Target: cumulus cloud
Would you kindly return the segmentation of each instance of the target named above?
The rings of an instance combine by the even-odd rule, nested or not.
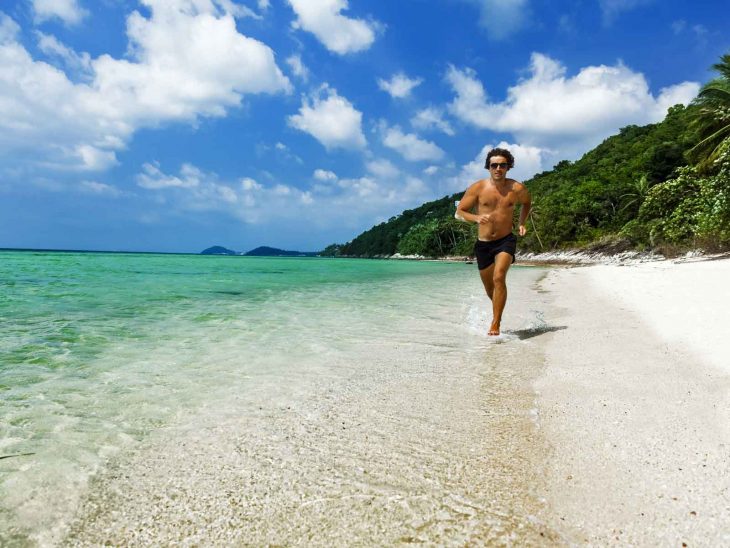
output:
[[[32,6],[36,22],[42,22],[51,19],[57,18],[69,25],[75,25],[81,22],[89,13],[80,6],[78,0],[32,0]]]
[[[41,32],[37,32],[38,44],[39,50],[48,56],[60,59],[69,69],[79,71],[89,72],[91,68],[91,59],[89,54],[85,52],[80,54],[59,41],[55,36],[46,34]]]
[[[405,134],[398,126],[388,127],[384,124],[381,128],[382,134],[382,141],[384,145],[396,151],[409,161],[439,160],[444,157],[445,152],[433,142],[420,139],[416,134]]]
[[[298,114],[292,115],[288,119],[290,126],[310,134],[328,149],[338,148],[357,149],[365,147],[367,142],[362,131],[362,114],[345,98],[338,95],[336,90],[329,87],[325,84],[310,97],[303,97],[301,106]]]
[[[151,13],[148,18],[135,11],[127,19],[130,58],[116,59],[106,54],[92,60],[75,52],[49,35],[40,35],[40,47],[46,54],[62,58],[69,65],[77,64],[86,70],[84,83],[75,83],[60,69],[35,59],[13,36],[14,23],[3,15],[0,23],[0,86],[0,157],[48,166],[65,166],[87,169],[95,165],[99,169],[113,165],[113,152],[122,149],[138,129],[176,121],[195,122],[199,117],[224,116],[230,108],[237,108],[245,94],[288,92],[292,87],[276,64],[272,50],[262,43],[238,33],[233,14],[225,10],[223,0],[142,0]]]
[[[585,67],[572,77],[566,77],[566,68],[558,62],[544,55],[535,53],[531,59],[529,76],[508,89],[507,98],[501,103],[490,102],[482,84],[473,70],[450,67],[445,78],[457,95],[449,106],[450,112],[463,121],[480,128],[509,132],[517,136],[518,141],[533,146],[587,150],[625,125],[657,122],[665,116],[667,108],[677,103],[688,104],[696,95],[700,85],[690,81],[661,89],[658,95],[653,96],[643,75],[632,71],[621,63],[614,66],[601,65]]]
[[[418,78],[412,79],[401,72],[392,76],[390,80],[378,79],[377,82],[379,88],[386,92],[394,98],[405,98],[409,96],[412,90],[423,82],[423,80]]]
[[[77,158],[80,160],[80,169],[87,171],[99,171],[107,169],[118,164],[115,152],[101,149],[97,147],[89,145],[80,145],[75,148]]]
[[[334,172],[327,170],[320,169],[316,169],[313,173],[313,177],[317,180],[322,181],[336,181],[338,178]]]
[[[444,119],[442,110],[432,107],[428,107],[428,108],[421,110],[411,119],[411,123],[416,129],[427,130],[436,129],[452,137],[455,133],[449,122]]]
[[[308,80],[309,75],[309,71],[302,61],[300,55],[296,54],[291,56],[286,59],[286,63],[290,66],[293,74],[305,82]]]
[[[377,23],[347,17],[340,12],[348,9],[348,0],[287,0],[298,17],[293,26],[314,34],[317,38],[328,50],[341,55],[361,51],[369,48],[374,41]]]
[[[165,175],[161,170],[158,162],[143,164],[143,171],[136,176],[137,183],[140,187],[148,189],[156,189],[176,187],[181,188],[192,188],[200,185],[202,172],[198,169],[190,164],[184,164],[181,168],[179,176],[173,176]]]
[[[328,184],[317,183],[308,188],[300,188],[279,180],[266,185],[248,176],[231,181],[221,180],[216,173],[204,171],[191,164],[183,164],[176,175],[164,172],[158,163],[146,163],[136,178],[138,185],[148,191],[150,199],[164,201],[172,213],[192,211],[215,211],[238,219],[246,223],[264,226],[271,223],[296,222],[299,227],[303,223],[312,228],[346,227],[349,232],[364,229],[401,211],[435,197],[430,189],[418,177],[386,178],[374,174],[354,178],[338,179],[334,173],[318,169],[316,178]],[[277,212],[275,218],[270,214],[272,210]]]
[[[366,167],[369,173],[381,178],[388,179],[396,177],[400,174],[400,170],[387,159],[374,159],[366,162]]]
[[[19,25],[12,19],[0,10],[0,45],[3,44],[15,41],[20,31]]]
[[[480,14],[480,24],[486,31],[486,35],[489,40],[497,41],[506,39],[524,27],[529,20],[531,14],[528,0],[465,0],[465,1],[478,7]]]

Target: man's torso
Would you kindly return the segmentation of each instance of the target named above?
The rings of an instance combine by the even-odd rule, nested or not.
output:
[[[499,187],[490,179],[485,179],[477,183],[481,186],[478,197],[477,215],[489,214],[490,222],[478,225],[478,239],[490,241],[501,238],[511,233],[513,228],[513,217],[515,206],[519,201],[518,191],[522,188],[521,184],[512,179],[506,179]]]

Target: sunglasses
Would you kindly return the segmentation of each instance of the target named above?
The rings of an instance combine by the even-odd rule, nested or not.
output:
[[[495,169],[499,167],[499,168],[506,169],[508,168],[508,163],[504,162],[500,163],[490,163],[489,166],[490,169]]]

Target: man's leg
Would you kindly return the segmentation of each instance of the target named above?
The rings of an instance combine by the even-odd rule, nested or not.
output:
[[[506,252],[501,252],[496,255],[494,265],[492,265],[493,271],[492,279],[493,289],[492,301],[493,305],[493,320],[488,335],[499,335],[502,315],[504,309],[506,304],[507,296],[506,275],[508,270],[512,263],[512,255]]]
[[[494,287],[493,276],[495,265],[493,262],[489,267],[479,270],[480,277],[485,288],[487,294],[491,301],[493,299]]]

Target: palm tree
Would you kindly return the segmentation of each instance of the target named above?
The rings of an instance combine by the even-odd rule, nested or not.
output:
[[[625,198],[629,198],[629,201],[618,211],[622,212],[632,206],[636,206],[634,209],[638,210],[638,208],[644,200],[651,185],[650,184],[646,174],[644,174],[637,180],[633,181],[631,191],[620,196],[619,200]]]
[[[689,152],[690,158],[697,162],[699,168],[703,171],[708,171],[719,156],[723,142],[730,137],[730,52],[721,56],[721,62],[713,65],[713,69],[720,73],[720,77],[709,82],[701,89],[694,103],[700,108],[695,113],[694,124],[701,140]]]

